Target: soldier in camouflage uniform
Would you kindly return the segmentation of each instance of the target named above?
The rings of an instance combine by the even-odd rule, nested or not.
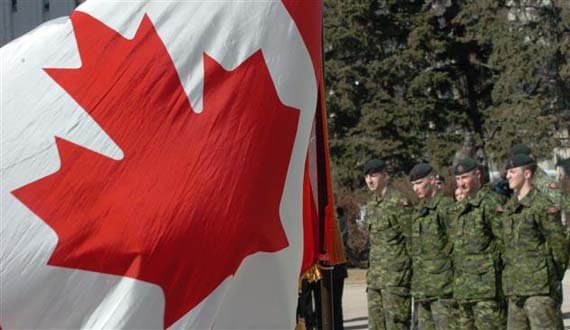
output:
[[[559,307],[559,288],[566,268],[568,257],[568,245],[560,219],[560,212],[547,197],[532,185],[533,175],[537,165],[529,154],[515,154],[509,159],[507,177],[510,187],[515,191],[515,195],[503,208],[503,257],[505,264],[502,278],[505,295],[508,299],[508,329],[516,330],[527,329],[563,329],[562,318]]]
[[[390,185],[390,177],[383,162],[379,160],[371,160],[365,164],[365,179],[368,187],[373,193],[373,197],[367,205],[367,212],[366,221],[369,232],[370,251],[369,258],[369,269],[367,273],[367,286],[369,318],[369,328],[377,330],[382,329],[408,329],[410,324],[410,298],[411,262],[406,249],[406,229],[409,225],[409,218],[405,211],[407,204],[404,200]]]
[[[453,250],[452,254],[454,269],[453,295],[459,306],[459,328],[467,330],[472,329],[487,329],[491,330],[502,329],[506,328],[506,321],[503,305],[499,299],[499,254],[500,220],[496,210],[499,205],[492,193],[481,189],[481,176],[479,163],[470,158],[464,158],[453,168],[458,189],[462,190],[466,196],[465,200],[458,204],[454,218],[449,227],[449,237],[453,244]]]
[[[562,192],[559,184],[544,171],[544,170],[537,166],[535,172],[533,176],[533,185],[536,189],[540,191],[555,204],[556,207],[560,208],[563,199],[562,196]],[[517,144],[512,147],[510,152],[511,156],[519,154],[525,154],[532,157],[531,150],[527,145],[523,144]]]
[[[436,191],[435,184],[435,174],[433,168],[427,164],[417,164],[410,173],[410,179],[414,191],[420,202],[412,219],[410,248],[413,266],[412,286],[411,291],[417,305],[418,328],[422,330],[427,329],[457,329],[455,322],[457,309],[452,297],[452,285],[453,273],[451,257],[451,245],[448,239],[447,232],[453,200]]]

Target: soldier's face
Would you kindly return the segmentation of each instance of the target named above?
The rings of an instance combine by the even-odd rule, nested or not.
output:
[[[372,172],[374,173],[370,173],[366,174],[365,179],[367,186],[370,191],[377,191],[380,187],[381,189],[382,181],[382,174],[379,172]]]
[[[525,179],[525,171],[522,167],[518,167],[516,168],[512,168],[507,170],[507,174],[506,176],[509,183],[509,187],[515,191],[519,191],[522,186],[524,185]]]
[[[456,201],[460,202],[465,199],[465,195],[462,189],[461,188],[457,188],[454,193]]]
[[[481,187],[480,182],[480,174],[478,170],[475,170],[470,172],[459,175],[456,176],[456,184],[459,189],[461,189],[465,196],[472,196],[479,191],[480,187]]]
[[[416,195],[419,199],[423,199],[427,198],[432,197],[434,192],[435,186],[435,178],[434,176],[430,176],[417,180],[411,182],[413,190]]]

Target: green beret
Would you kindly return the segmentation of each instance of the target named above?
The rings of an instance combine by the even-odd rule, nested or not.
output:
[[[524,154],[529,155],[531,154],[531,150],[530,149],[527,145],[523,144],[516,144],[512,146],[510,153],[511,155]]]
[[[410,181],[415,181],[423,178],[433,173],[433,167],[430,165],[426,163],[420,163],[413,167],[409,174],[410,178]]]
[[[469,157],[465,157],[458,162],[454,168],[454,174],[457,175],[461,175],[472,171],[476,169],[480,166],[477,161]]]
[[[524,154],[520,153],[522,154],[513,154],[509,159],[507,165],[507,169],[517,168],[518,167],[530,165],[535,165],[535,160],[528,154]]]
[[[368,161],[367,161],[364,166],[364,174],[382,172],[386,167],[385,163],[381,160],[377,159],[372,159]]]

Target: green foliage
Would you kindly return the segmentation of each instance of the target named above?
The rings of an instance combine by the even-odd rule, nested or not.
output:
[[[405,1],[393,0],[343,1],[325,0],[324,27],[325,74],[329,120],[331,159],[333,163],[333,175],[336,185],[354,189],[362,185],[362,165],[368,158],[377,157],[386,160],[395,172],[406,173],[417,161],[426,160],[443,170],[452,163],[456,154],[467,141],[468,135],[485,159],[500,162],[512,144],[522,142],[529,143],[538,157],[545,157],[557,142],[555,132],[570,121],[570,6],[567,0],[560,0],[544,6],[524,6],[534,0],[507,1],[503,0],[409,0]]]

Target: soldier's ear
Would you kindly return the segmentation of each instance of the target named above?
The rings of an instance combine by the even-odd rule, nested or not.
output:
[[[479,181],[481,181],[482,175],[481,171],[478,169],[476,169],[472,171],[472,177],[473,177]]]
[[[528,179],[532,178],[533,174],[532,170],[528,168],[525,168],[523,171],[524,178],[527,179]]]

